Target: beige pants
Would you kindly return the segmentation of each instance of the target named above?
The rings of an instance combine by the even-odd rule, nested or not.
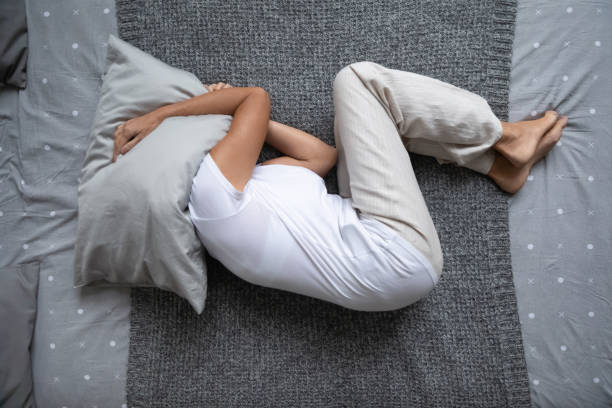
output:
[[[501,138],[502,128],[499,120],[491,110],[485,99],[471,92],[423,75],[388,68],[373,62],[364,61],[348,65],[339,71],[333,82],[333,99],[335,110],[334,133],[338,154],[337,171],[339,194],[343,197],[352,197],[353,207],[389,226],[424,254],[431,262],[439,278],[443,267],[443,257],[438,236],[413,170],[408,151],[435,157],[440,164],[450,163],[468,168],[487,175],[496,156],[491,147]]]

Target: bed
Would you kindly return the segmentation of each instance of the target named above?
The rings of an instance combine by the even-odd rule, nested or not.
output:
[[[605,407],[612,401],[612,322],[610,310],[612,246],[611,211],[605,198],[612,192],[610,174],[612,149],[610,103],[612,55],[612,31],[606,23],[612,20],[612,4],[603,1],[565,2],[544,1],[536,3],[519,0],[510,88],[510,121],[523,120],[539,116],[547,109],[556,109],[570,118],[562,139],[552,152],[533,168],[524,188],[510,199],[510,221],[512,262],[533,406],[578,406]],[[71,264],[77,216],[78,165],[83,159],[98,98],[108,33],[116,33],[114,0],[95,0],[86,4],[73,0],[52,4],[38,0],[26,1],[29,36],[28,86],[21,90],[6,88],[0,90],[0,155],[13,155],[15,165],[0,168],[0,265],[7,266],[40,259],[37,315],[32,347],[34,392],[38,406],[77,406],[126,407],[125,386],[129,336],[130,290],[126,288],[73,288]]]

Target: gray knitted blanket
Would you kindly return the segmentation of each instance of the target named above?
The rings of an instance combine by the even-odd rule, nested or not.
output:
[[[208,254],[209,291],[205,312],[198,317],[181,297],[156,289],[133,289],[127,387],[128,406],[149,407],[393,406],[442,407],[527,407],[531,404],[511,267],[508,227],[507,195],[485,176],[453,165],[440,166],[433,158],[411,154],[416,174],[441,240],[446,265],[440,282],[428,297],[400,311],[374,313],[357,312],[304,296],[253,285],[237,278]],[[116,0],[120,37],[167,63],[194,73],[206,84],[221,81],[237,86],[262,86],[271,93],[273,119],[310,132],[333,146],[333,107],[331,93],[333,77],[344,65],[365,59],[390,67],[431,76],[483,95],[500,119],[507,119],[507,102],[516,3],[509,0],[383,0],[379,1],[353,0],[340,2],[324,0]],[[338,193],[334,168],[325,179],[329,193]],[[266,144],[260,159],[265,160],[281,154]]]

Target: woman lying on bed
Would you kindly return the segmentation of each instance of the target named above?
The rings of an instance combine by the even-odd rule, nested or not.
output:
[[[560,139],[567,118],[549,110],[539,119],[509,123],[498,120],[483,97],[435,79],[365,61],[351,64],[338,71],[333,83],[335,148],[300,130],[269,120],[270,96],[261,87],[234,87],[223,83],[207,86],[208,92],[185,101],[167,105],[119,126],[115,135],[114,162],[119,153],[124,154],[169,116],[220,114],[234,115],[229,131],[206,155],[193,181],[189,205],[191,219],[206,249],[236,275],[252,283],[310,296],[356,310],[369,311],[395,310],[411,304],[426,296],[439,281],[443,267],[443,258],[438,235],[415,177],[408,151],[435,157],[440,164],[450,163],[468,168],[488,176],[504,191],[515,194],[524,184],[532,166],[546,155]],[[286,155],[256,164],[265,141]],[[323,178],[336,164],[339,194],[328,194]]]

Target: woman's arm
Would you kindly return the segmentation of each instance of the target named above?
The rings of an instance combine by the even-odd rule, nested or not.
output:
[[[336,149],[311,134],[275,121],[269,120],[267,133],[265,141],[282,153],[286,155],[265,161],[261,164],[283,164],[304,166],[312,170],[323,177],[334,167],[337,161],[337,154]],[[227,89],[234,89],[231,85],[223,82],[205,86],[209,93],[217,93],[216,91]]]
[[[281,152],[294,159],[304,161],[334,158],[336,155],[336,148],[326,143],[310,134],[298,129],[270,120],[268,123],[268,132],[266,136],[266,142]],[[219,82],[211,85],[204,85],[209,92],[215,92],[222,89],[234,88],[230,85],[223,82]],[[335,165],[335,160],[333,166]]]
[[[255,90],[261,87],[232,87],[213,92],[208,92],[183,101],[163,106],[155,110],[154,113],[163,118],[174,116],[182,116],[212,114],[220,114],[233,115],[238,106]]]
[[[114,163],[119,154],[126,154],[136,144],[150,133],[167,117],[212,114],[222,114],[233,115],[242,102],[251,94],[262,89],[258,87],[233,87],[215,92],[209,92],[175,103],[162,106],[149,113],[129,120],[118,126],[114,136],[114,146],[112,159]]]
[[[284,154],[296,160],[307,161],[334,158],[336,155],[336,149],[310,134],[300,130],[275,121],[269,120],[267,133],[265,142],[266,142]],[[229,84],[222,82],[210,85],[204,85],[207,90],[211,93],[224,89],[235,89]]]
[[[301,130],[270,120],[268,123],[268,132],[266,136],[266,142],[287,156],[278,157],[264,162],[261,164],[278,164],[301,165],[307,167],[323,177],[333,168],[337,161],[337,153],[335,148],[329,145],[312,135]]]
[[[265,141],[278,150],[286,155],[298,160],[306,161],[327,158],[334,155],[336,149],[310,134],[306,132],[269,119],[268,130]]]

